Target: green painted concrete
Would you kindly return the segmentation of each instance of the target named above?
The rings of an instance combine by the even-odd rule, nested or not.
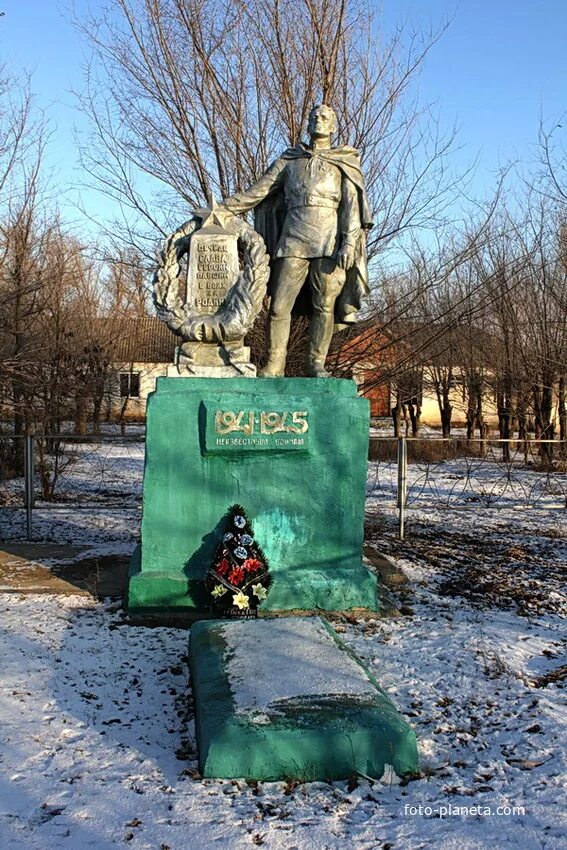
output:
[[[148,402],[141,550],[132,561],[128,597],[129,611],[161,608],[208,608],[201,584],[220,538],[225,514],[232,504],[241,503],[252,521],[255,537],[269,561],[274,583],[263,610],[344,610],[355,607],[377,609],[376,577],[362,563],[363,527],[369,422],[369,401],[358,396],[353,381],[332,379],[200,379],[160,378]],[[243,445],[216,443],[213,419],[217,412],[231,416],[241,413],[239,429],[218,438],[241,440]],[[265,436],[260,429],[276,420],[286,430]],[[298,441],[277,449],[276,439]],[[308,431],[302,434],[303,422],[308,421]],[[276,412],[280,419],[264,416]]]
[[[221,621],[201,621],[191,626],[190,663],[196,711],[196,729],[201,773],[206,777],[276,781],[290,778],[308,781],[345,779],[359,772],[379,779],[388,763],[400,777],[414,775],[418,772],[418,754],[415,734],[357,656],[349,650],[334,631],[327,625],[336,642],[337,653],[347,652],[361,668],[361,672],[375,687],[375,695],[362,699],[343,694],[277,702],[277,710],[258,724],[251,715],[237,713],[226,670],[228,648]],[[259,643],[255,659],[259,677],[269,675],[274,660]],[[235,622],[230,627],[237,628],[243,624]]]

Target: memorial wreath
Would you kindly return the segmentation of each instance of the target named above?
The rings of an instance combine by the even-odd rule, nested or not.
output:
[[[260,311],[267,288],[269,273],[269,257],[262,237],[244,220],[234,217],[223,228],[226,232],[237,237],[242,263],[240,275],[215,313],[211,315],[194,315],[179,293],[180,260],[190,249],[191,236],[199,227],[199,219],[195,217],[185,223],[168,238],[160,257],[160,264],[154,276],[154,301],[158,315],[172,331],[187,341],[198,341],[224,343],[243,339]]]
[[[267,561],[260,547],[255,543],[251,525],[243,508],[239,505],[234,505],[229,509],[227,527],[215,555],[213,563],[204,581],[213,607],[226,616],[242,617],[257,616],[257,608],[267,597],[272,582]]]

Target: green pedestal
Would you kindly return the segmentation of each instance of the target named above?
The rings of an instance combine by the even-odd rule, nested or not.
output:
[[[262,610],[345,610],[355,607],[376,608],[376,577],[361,564],[369,421],[368,401],[358,396],[353,381],[332,379],[208,379],[160,378],[148,402],[141,547],[132,561],[127,601],[130,612],[186,608],[204,610],[209,606],[201,586],[223,531],[223,519],[230,505],[240,502],[250,516],[256,540],[269,560],[274,583]]]

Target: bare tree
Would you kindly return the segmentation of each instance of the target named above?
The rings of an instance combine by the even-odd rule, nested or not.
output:
[[[419,108],[411,89],[426,56],[443,31],[421,34],[399,30],[378,44],[372,4],[357,0],[236,0],[109,0],[103,13],[78,23],[94,48],[97,64],[88,70],[85,90],[80,96],[82,108],[92,117],[92,137],[82,145],[83,164],[96,186],[117,199],[125,213],[120,232],[153,259],[154,240],[199,205],[245,187],[258,178],[281,149],[300,140],[312,104],[325,98],[339,114],[340,138],[361,149],[377,224],[369,243],[370,255],[397,236],[439,222],[458,184],[446,166],[454,132],[443,135],[430,110]],[[136,220],[145,224],[149,243],[134,232]]]
[[[538,167],[534,176],[530,183],[531,189],[551,202],[556,211],[562,213],[562,218],[565,222],[565,212],[567,205],[567,146],[565,142],[564,116],[559,120],[551,123],[548,127],[542,118],[540,120],[538,140],[539,146]]]
[[[44,128],[41,117],[37,118],[32,108],[32,99],[28,80],[23,85],[0,69],[0,339],[3,357],[0,366],[0,378],[5,389],[9,386],[18,399],[23,395],[25,382],[25,336],[26,324],[39,308],[37,267],[41,262],[41,233],[43,225],[40,209],[40,176],[45,140]],[[24,420],[19,405],[15,423],[17,433],[23,432]]]
[[[500,435],[503,440],[511,440],[517,428],[519,439],[526,441],[529,423],[532,419],[536,437],[545,441],[554,439],[556,427],[555,409],[561,410],[561,383],[567,357],[566,338],[567,314],[567,272],[562,253],[561,220],[556,206],[545,193],[531,186],[521,201],[522,214],[504,209],[485,251],[477,257],[476,271],[483,288],[485,303],[490,306],[487,321],[493,343],[490,359],[498,411]],[[542,443],[541,453],[544,463],[551,464],[553,453],[551,443]],[[503,443],[504,458],[510,460],[509,443]]]
[[[42,344],[33,339],[31,328],[43,306],[45,259],[42,251],[46,230],[39,213],[37,187],[33,180],[24,184],[21,201],[9,210],[8,214],[0,224],[0,237],[3,255],[0,267],[0,334],[3,340],[4,354],[1,369],[3,380],[10,387],[10,399],[14,413],[14,435],[19,438],[30,424],[30,411],[33,398],[33,374],[30,370],[30,364],[41,359],[44,353]]]

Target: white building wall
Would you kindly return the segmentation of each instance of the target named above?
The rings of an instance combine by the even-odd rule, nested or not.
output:
[[[140,377],[139,394],[138,398],[132,397],[128,398],[123,416],[127,419],[144,419],[148,395],[155,390],[156,379],[166,375],[169,363],[134,363],[132,364],[118,364],[109,389],[110,407],[112,419],[120,416],[125,400],[120,394],[120,373],[138,373]]]

